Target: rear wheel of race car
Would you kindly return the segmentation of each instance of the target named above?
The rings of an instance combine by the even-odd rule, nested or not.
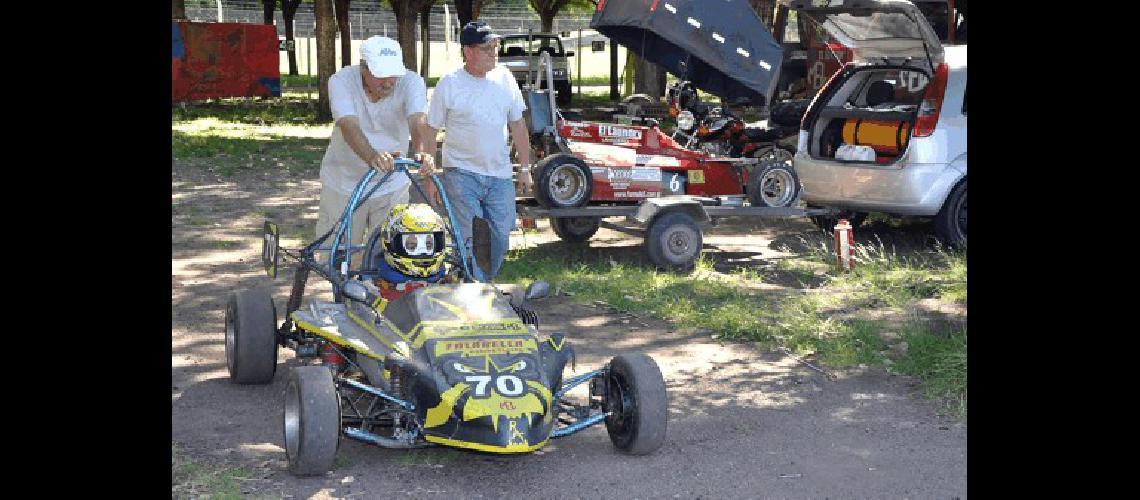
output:
[[[277,361],[276,320],[275,306],[269,293],[262,289],[235,291],[228,300],[225,316],[225,348],[228,370],[232,381],[239,384],[264,384],[271,381],[275,372]]]
[[[592,194],[592,174],[589,167],[580,159],[570,154],[559,153],[548,156],[537,163],[536,167],[537,173],[535,189],[536,200],[545,208],[568,208],[584,206],[589,202]]]
[[[757,165],[750,175],[747,189],[749,201],[753,206],[770,207],[789,207],[795,203],[799,194],[799,180],[792,167],[791,154],[785,150],[778,148],[772,148],[771,152],[764,154],[767,158]]]
[[[703,241],[701,231],[691,216],[686,213],[678,211],[672,211],[657,217],[651,222],[645,238],[646,250],[651,261],[657,266],[668,269],[684,270],[691,268],[701,251]]]
[[[340,403],[330,369],[323,366],[301,366],[291,370],[285,392],[283,419],[284,438],[289,470],[295,475],[306,476],[323,474],[331,470],[339,446],[340,426]]]
[[[608,433],[614,446],[624,452],[635,455],[643,455],[653,452],[661,446],[666,436],[668,415],[667,410],[668,404],[666,388],[660,369],[652,358],[642,353],[617,355],[610,361],[606,377],[604,405],[609,414],[605,420]]]
[[[594,217],[563,217],[563,218],[550,218],[551,226],[555,234],[564,241],[570,243],[579,243],[587,241],[596,233],[599,228],[599,219]]]

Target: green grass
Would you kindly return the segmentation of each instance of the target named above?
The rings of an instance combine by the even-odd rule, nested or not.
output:
[[[965,419],[967,412],[967,334],[966,329],[946,335],[934,335],[926,331],[923,325],[911,323],[905,326],[900,336],[907,342],[907,355],[893,365],[898,372],[918,377],[924,381],[924,391],[928,397],[941,401],[946,412],[956,418]]]
[[[948,347],[936,335],[918,335],[919,322],[904,330],[912,349],[900,360],[892,359],[892,351],[879,334],[892,326],[883,321],[860,318],[858,312],[879,308],[900,311],[922,299],[935,297],[953,301],[966,301],[966,254],[937,249],[905,258],[882,246],[857,245],[857,265],[852,273],[835,270],[826,238],[801,257],[777,260],[776,271],[790,273],[802,282],[821,282],[807,293],[785,295],[762,292],[746,285],[765,280],[768,272],[746,269],[728,276],[713,271],[711,263],[702,256],[691,273],[679,274],[608,260],[597,250],[567,245],[559,250],[527,248],[510,251],[497,281],[527,284],[540,278],[550,282],[555,289],[570,293],[575,301],[586,303],[600,301],[619,309],[665,319],[675,327],[704,330],[713,338],[756,341],[766,349],[781,345],[800,355],[809,355],[831,368],[862,365],[880,367],[894,366],[923,380],[931,397],[945,402],[955,416],[965,417],[965,345],[963,333],[960,349],[946,351],[957,344],[951,341]],[[960,366],[949,362],[961,359]]]
[[[757,292],[734,285],[724,278],[709,272],[709,262],[699,260],[693,274],[681,275],[619,263],[598,262],[588,258],[589,250],[571,249],[565,254],[526,249],[511,251],[497,279],[501,281],[527,283],[540,278],[583,299],[603,301],[614,307],[633,312],[647,313],[668,320],[676,326],[707,329],[722,338],[748,338],[758,331],[764,319],[765,297]]]
[[[172,443],[172,497],[201,497],[235,499],[243,497],[243,481],[251,478],[253,474],[249,469],[242,467],[232,467],[215,464],[204,464],[193,460]]]

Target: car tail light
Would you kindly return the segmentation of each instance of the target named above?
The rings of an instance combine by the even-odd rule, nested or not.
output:
[[[848,63],[845,63],[841,68],[831,75],[827,81],[813,97],[805,111],[800,123],[800,129],[807,129],[806,123],[811,116],[821,96],[826,95],[838,76],[843,73]]]
[[[606,0],[598,0],[596,8],[596,12],[600,12],[603,8]]]
[[[678,116],[679,112],[675,104],[671,104],[668,112],[670,116],[671,117],[675,118]]]
[[[698,127],[697,132],[696,131],[697,136],[704,136],[709,134],[709,129],[703,124]]]
[[[934,130],[940,114],[948,78],[948,64],[942,63],[938,67],[933,78],[928,86],[927,93],[918,109],[918,116],[914,128],[913,136],[920,137],[930,136]]]

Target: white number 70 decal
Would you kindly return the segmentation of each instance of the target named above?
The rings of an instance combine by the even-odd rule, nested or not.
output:
[[[498,376],[495,381],[497,392],[505,396],[516,396],[521,395],[524,391],[525,385],[519,377],[507,374]],[[467,382],[476,384],[474,391],[476,396],[483,397],[487,395],[487,386],[492,378],[490,375],[468,375],[464,378]]]

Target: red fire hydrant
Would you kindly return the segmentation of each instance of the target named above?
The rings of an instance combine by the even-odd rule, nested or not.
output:
[[[853,251],[854,245],[853,230],[851,225],[847,219],[840,219],[834,228],[834,235],[835,249],[838,267],[842,270],[849,271],[853,268],[854,264]]]

